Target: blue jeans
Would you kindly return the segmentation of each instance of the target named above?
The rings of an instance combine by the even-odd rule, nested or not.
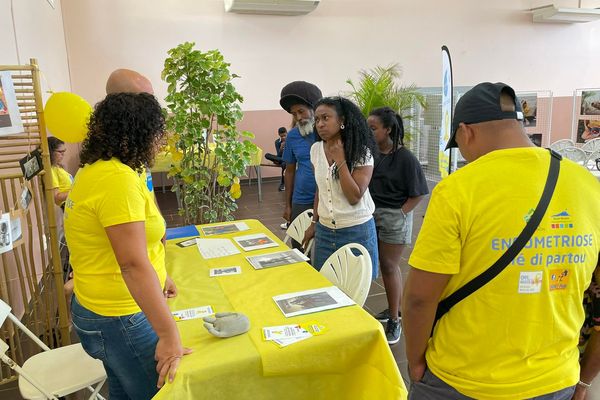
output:
[[[114,400],[140,400],[151,399],[158,391],[157,387],[158,375],[156,371],[156,362],[154,358],[158,338],[143,312],[119,317],[110,317],[98,315],[82,306],[73,295],[71,305],[72,321],[84,350],[92,357],[102,361],[108,377],[109,391],[109,399]]]
[[[363,245],[368,250],[372,263],[372,280],[376,279],[378,274],[378,256],[377,237],[374,219],[372,217],[370,220],[362,224],[346,228],[334,229],[329,228],[319,223],[316,224],[315,237],[315,248],[313,264],[316,270],[320,270],[327,259],[337,250],[347,244],[356,243]]]

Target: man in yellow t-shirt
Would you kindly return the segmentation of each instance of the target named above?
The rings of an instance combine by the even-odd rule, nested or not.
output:
[[[402,313],[410,375],[413,382],[409,397],[413,399],[570,399],[579,380],[578,337],[584,318],[582,303],[583,293],[590,283],[600,251],[600,184],[587,170],[568,160],[562,160],[557,185],[547,211],[533,236],[516,258],[495,278],[457,304],[432,327],[437,304],[492,265],[520,234],[539,201],[547,178],[551,156],[547,150],[535,147],[528,139],[522,125],[523,116],[513,88],[501,83],[481,83],[465,94],[456,105],[452,136],[447,147],[458,147],[469,164],[443,180],[434,189],[421,231],[409,261],[411,267],[405,288]]]

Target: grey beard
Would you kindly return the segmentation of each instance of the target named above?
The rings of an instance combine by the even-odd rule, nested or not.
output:
[[[314,120],[312,117],[308,122],[304,124],[300,123],[297,124],[301,136],[305,137],[309,135],[313,130],[314,124]]]

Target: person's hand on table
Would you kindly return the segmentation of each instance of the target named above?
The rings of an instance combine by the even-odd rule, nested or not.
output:
[[[310,225],[305,232],[304,237],[302,241],[302,246],[305,250],[306,249],[309,242],[315,235],[315,223],[311,223]]]
[[[166,277],[164,289],[163,291],[165,298],[171,298],[176,297],[178,293],[177,288],[173,280],[167,275]]]
[[[173,383],[181,358],[185,355],[192,353],[192,349],[182,347],[182,346],[179,336],[173,338],[169,337],[163,338],[159,338],[155,352],[155,359],[157,362],[156,370],[159,376],[157,386],[159,388],[163,387],[168,375],[168,381]]]

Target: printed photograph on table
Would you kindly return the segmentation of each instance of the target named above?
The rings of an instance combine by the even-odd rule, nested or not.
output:
[[[274,301],[286,317],[290,317],[305,314],[353,305],[356,304],[348,296],[335,286],[328,287],[281,295],[273,297]]]
[[[8,135],[23,132],[23,127],[21,118],[13,85],[10,71],[0,72],[0,136]]]
[[[20,166],[23,174],[26,180],[30,180],[40,172],[43,170],[41,155],[40,151],[36,149],[26,156],[19,161]]]
[[[234,223],[230,224],[222,225],[215,226],[201,227],[202,233],[206,236],[218,235],[238,232],[242,231],[249,230],[249,227],[244,223]]]
[[[282,266],[301,262],[308,261],[308,257],[304,256],[301,252],[296,249],[286,251],[271,253],[256,256],[246,257],[250,264],[256,269],[261,269]]]
[[[0,254],[10,251],[13,247],[11,235],[12,234],[10,222],[10,213],[4,213],[0,215]]]
[[[537,94],[526,94],[524,95],[519,95],[519,98],[523,112],[524,116],[524,123],[523,121],[525,127],[536,127],[537,119]]]
[[[584,143],[590,140],[595,139],[600,137],[600,120],[579,120],[578,124],[577,133],[577,143]]]
[[[600,90],[593,91],[581,91],[581,109],[580,115],[600,115]]]
[[[279,246],[278,244],[271,239],[265,234],[254,234],[250,235],[235,237],[233,238],[242,249],[246,251],[249,251]]]

